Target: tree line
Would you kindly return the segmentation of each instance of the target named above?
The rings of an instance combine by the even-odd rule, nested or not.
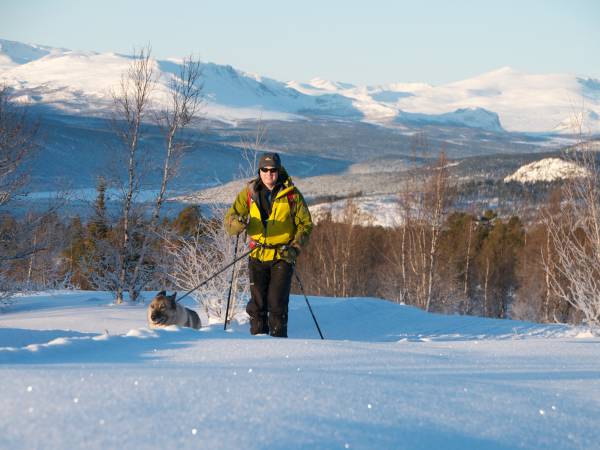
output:
[[[399,303],[409,304],[433,312],[464,314],[498,318],[511,318],[544,322],[580,322],[583,316],[571,303],[553,293],[545,274],[545,264],[549,249],[548,233],[543,225],[526,227],[518,217],[501,218],[489,209],[480,216],[464,212],[451,212],[444,221],[439,234],[432,268],[431,247],[432,234],[429,226],[417,223],[407,224],[392,229],[354,224],[350,222],[333,222],[330,217],[322,218],[315,227],[308,247],[299,260],[298,268],[305,290],[312,295],[342,297],[380,297]]]
[[[540,215],[540,220],[527,226],[517,216],[502,218],[489,209],[480,215],[455,210],[444,215],[438,231],[427,222],[413,220],[392,228],[359,224],[356,220],[359,215],[353,202],[349,201],[343,221],[334,221],[329,214],[321,217],[315,226],[308,245],[298,260],[297,269],[308,295],[343,297],[378,297],[436,312],[464,314],[498,318],[512,318],[545,322],[564,322],[579,323],[586,318],[584,311],[558,291],[556,283],[564,289],[572,281],[559,270],[559,252],[549,223],[544,218],[565,214],[558,190]],[[107,214],[104,182],[100,179],[92,215],[85,221],[77,216],[65,221],[56,213],[20,219],[5,214],[0,222],[0,231],[5,253],[18,254],[24,246],[34,243],[36,251],[4,264],[3,275],[14,291],[65,288],[115,292],[119,275],[113,262],[115,249],[119,247],[123,231],[122,222],[110,222]],[[147,248],[141,268],[145,281],[144,290],[191,289],[234,257],[234,243],[223,231],[220,218],[224,210],[214,211],[213,217],[204,217],[197,206],[188,206],[172,219],[163,218],[156,227],[149,218],[138,224],[131,238],[138,246],[146,238]],[[208,315],[222,317],[224,296],[232,277],[229,271],[198,292],[196,298],[203,304]],[[241,304],[247,288],[244,277],[245,265],[240,263],[235,274],[234,300]]]

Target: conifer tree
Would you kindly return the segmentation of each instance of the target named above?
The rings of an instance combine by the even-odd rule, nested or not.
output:
[[[106,197],[106,180],[101,176],[98,181],[97,190],[97,195],[94,207],[94,214],[88,226],[88,230],[89,238],[93,245],[94,241],[102,239],[106,239],[108,235],[109,227],[107,220]]]

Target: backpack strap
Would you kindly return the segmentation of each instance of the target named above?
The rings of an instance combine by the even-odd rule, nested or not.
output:
[[[295,225],[296,202],[296,200],[294,196],[294,189],[293,189],[287,193],[287,197],[292,221]]]
[[[247,189],[247,197],[248,213],[250,213],[251,203],[251,196],[250,189]]]

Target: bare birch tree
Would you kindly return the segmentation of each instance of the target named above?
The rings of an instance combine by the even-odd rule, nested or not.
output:
[[[156,113],[156,121],[164,137],[164,155],[160,188],[154,201],[150,221],[144,234],[139,251],[139,255],[129,282],[129,292],[131,301],[136,301],[141,291],[149,280],[149,276],[144,276],[144,266],[151,236],[156,236],[157,226],[169,183],[176,174],[182,156],[189,145],[179,138],[182,131],[192,123],[197,116],[202,102],[202,67],[200,61],[190,56],[183,60],[178,75],[171,78],[169,85],[167,106]]]
[[[435,293],[434,288],[435,274],[440,234],[449,203],[449,195],[447,161],[444,151],[441,151],[437,162],[431,167],[428,176],[417,180],[417,171],[413,170],[413,187],[412,204],[410,208],[403,208],[407,214],[406,223],[411,225],[408,229],[409,264],[412,274],[415,279],[413,293],[416,304],[427,311],[431,309],[432,299]],[[426,157],[431,150],[425,133],[419,132],[414,138],[411,144],[416,168],[417,156]]]
[[[429,187],[426,191],[426,220],[429,226],[430,232],[429,256],[427,282],[427,297],[425,307],[425,311],[430,311],[433,293],[434,273],[436,268],[437,258],[436,260],[439,243],[439,238],[446,215],[449,204],[449,194],[448,177],[447,160],[443,151],[442,151],[435,167],[435,171],[431,178]]]
[[[437,162],[429,170],[430,174],[420,181],[415,179],[411,185],[412,192],[407,192],[400,198],[400,203],[404,229],[401,233],[401,251],[395,258],[405,284],[404,289],[409,302],[429,311],[435,296],[436,268],[440,236],[450,201],[450,192],[448,178],[447,161],[442,151]]]
[[[115,112],[112,121],[113,127],[122,145],[127,172],[126,181],[122,187],[122,208],[120,216],[120,227],[121,235],[117,245],[116,278],[115,292],[117,303],[123,303],[123,295],[129,284],[127,277],[132,268],[133,259],[132,238],[132,231],[136,216],[133,203],[135,194],[139,191],[141,180],[139,157],[139,149],[143,123],[150,109],[150,98],[156,83],[153,61],[151,59],[151,47],[147,45],[138,51],[134,51],[133,59],[126,73],[122,75],[120,85],[112,94]]]

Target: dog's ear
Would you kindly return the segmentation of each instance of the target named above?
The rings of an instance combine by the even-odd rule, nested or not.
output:
[[[176,292],[174,293],[170,296],[168,297],[170,301],[171,301],[174,306],[176,302],[176,298],[177,292]]]
[[[166,292],[167,291],[163,290],[161,291],[156,295],[159,296],[166,296]]]

